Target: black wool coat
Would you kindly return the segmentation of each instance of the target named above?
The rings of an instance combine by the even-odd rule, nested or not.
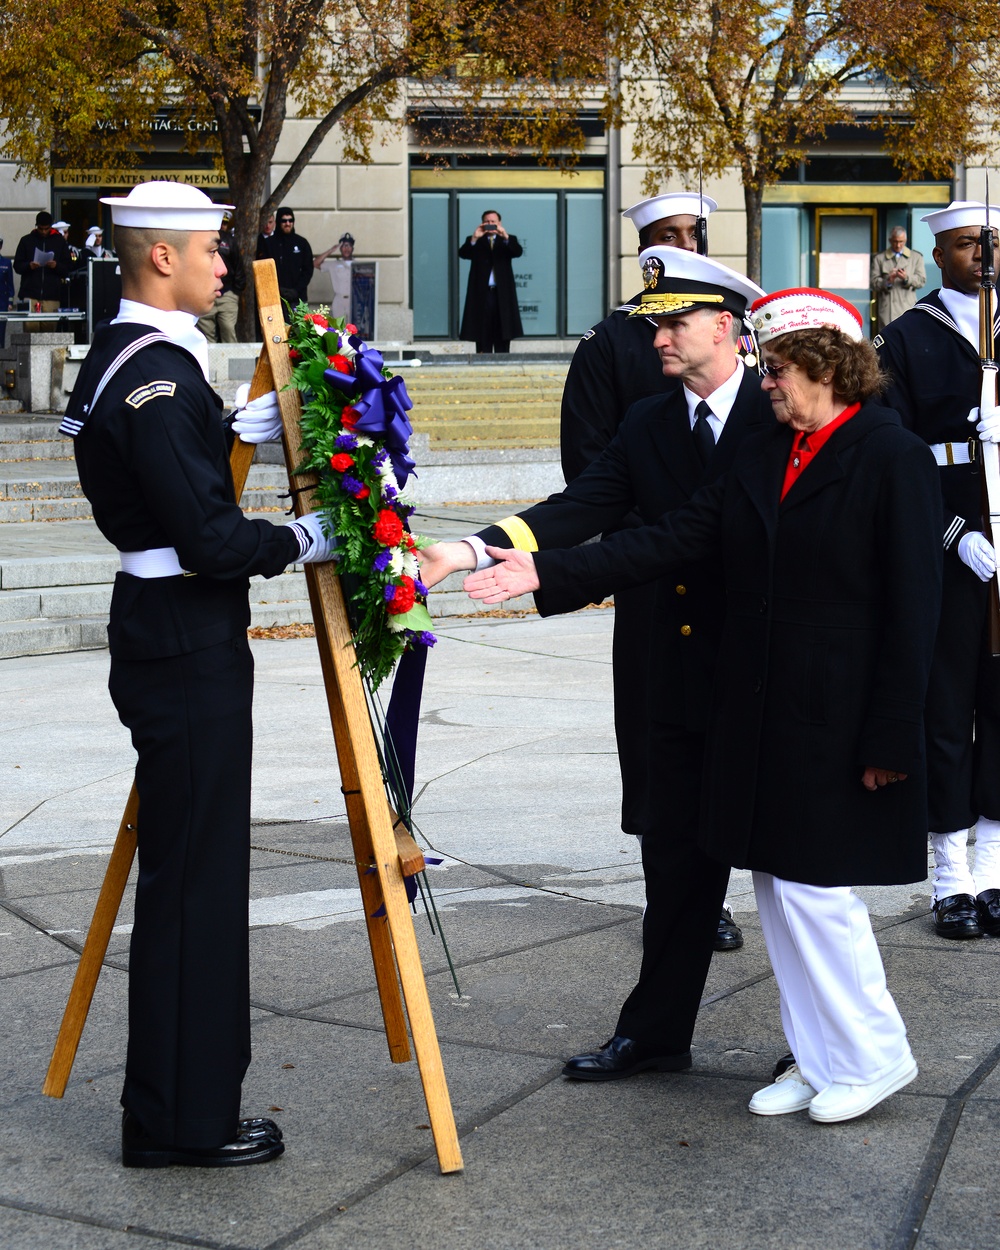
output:
[[[913,882],[926,877],[926,803],[922,711],[938,617],[941,575],[941,509],[936,464],[923,441],[902,428],[895,413],[870,402],[834,434],[784,499],[779,500],[793,434],[778,426],[744,441],[729,474],[699,492],[687,506],[650,524],[571,551],[541,551],[535,556],[541,587],[536,599],[543,614],[571,610],[667,570],[678,559],[721,557],[728,605],[714,685],[703,791],[702,848],[724,862],[819,886]],[[908,780],[869,793],[860,782],[868,765],[907,774]]]
[[[649,397],[631,407],[617,434],[602,455],[560,492],[519,515],[532,532],[540,550],[567,547],[612,530],[632,514],[649,527],[665,513],[685,505],[700,487],[719,478],[733,463],[737,450],[752,433],[774,427],[772,409],[755,373],[746,370],[738,395],[708,464],[702,467],[692,437],[686,399],[680,387],[668,395]],[[725,591],[721,561],[717,550],[706,551],[691,559],[683,552],[654,568],[643,568],[635,579],[618,582],[593,598],[596,603],[620,588],[658,579],[653,631],[636,623],[631,671],[615,672],[616,681],[630,681],[647,686],[655,719],[696,733],[707,729],[710,697],[725,608]],[[511,540],[502,528],[493,525],[479,534],[490,546],[511,547]],[[592,601],[586,594],[567,607],[553,606],[552,611],[567,611]],[[614,536],[579,549],[592,552],[612,541]]]
[[[487,235],[474,242],[469,235],[459,249],[459,257],[471,261],[465,303],[459,336],[461,340],[482,341],[487,335],[486,315],[490,272],[494,272],[502,338],[508,340],[522,336],[523,331],[518,308],[517,294],[512,268],[512,261],[522,256],[523,250],[515,235],[510,235],[505,239],[496,236],[492,249]]]

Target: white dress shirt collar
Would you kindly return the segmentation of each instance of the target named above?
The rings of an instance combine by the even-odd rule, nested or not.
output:
[[[745,375],[745,367],[741,360],[737,360],[734,372],[726,381],[705,399],[711,411],[707,419],[717,441],[735,402]],[[689,422],[693,430],[696,419],[696,408],[702,399],[684,384],[683,389],[688,406]]]
[[[209,368],[208,345],[206,338],[197,328],[197,316],[183,311],[168,311],[123,298],[117,315],[110,324],[136,323],[151,326],[167,336],[172,342],[189,352],[198,363],[207,383],[209,380]]]

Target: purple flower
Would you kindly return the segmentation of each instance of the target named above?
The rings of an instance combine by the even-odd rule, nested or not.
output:
[[[426,598],[428,594],[428,590],[425,584],[417,578],[413,580],[415,588],[418,594]]]
[[[417,641],[422,645],[429,647],[434,646],[437,640],[435,635],[428,631],[422,631],[417,637]]]
[[[396,587],[394,584],[390,584],[384,587],[384,599],[386,602],[390,602],[395,598],[396,592]]]
[[[337,437],[334,445],[338,450],[345,451],[355,450],[358,445],[356,437],[352,434],[346,433]]]
[[[392,485],[387,485],[383,487],[382,495],[384,500],[391,503],[397,496],[397,491]]]
[[[342,488],[349,494],[354,495],[362,489],[363,483],[357,479],[345,473],[341,480]]]
[[[374,572],[382,572],[389,564],[391,560],[391,553],[389,549],[384,549],[374,559],[372,567]]]
[[[377,467],[381,466],[387,458],[387,452],[383,449],[377,452],[375,456],[373,456],[372,461],[373,465]]]

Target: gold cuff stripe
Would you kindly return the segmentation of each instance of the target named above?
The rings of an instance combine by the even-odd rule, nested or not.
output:
[[[515,549],[528,552],[534,552],[538,550],[538,544],[530,527],[519,516],[511,516],[496,523],[509,537]]]

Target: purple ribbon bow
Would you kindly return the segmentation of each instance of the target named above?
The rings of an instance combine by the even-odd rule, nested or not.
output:
[[[402,377],[398,375],[388,379],[382,375],[383,361],[382,353],[368,347],[353,335],[349,341],[356,350],[355,374],[345,374],[331,368],[325,371],[324,376],[331,384],[349,394],[361,390],[361,395],[351,405],[359,415],[353,430],[359,434],[375,435],[381,438],[389,455],[395,476],[401,489],[414,471],[415,463],[409,455],[408,441],[413,429],[406,413],[412,406]]]

